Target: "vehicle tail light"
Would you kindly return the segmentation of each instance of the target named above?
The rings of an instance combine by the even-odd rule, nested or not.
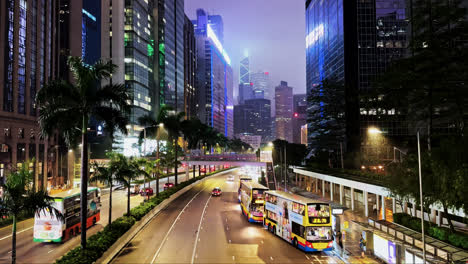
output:
[[[333,245],[333,241],[330,241],[328,244],[327,248],[331,248]]]
[[[306,246],[308,246],[310,248],[314,248],[312,243],[308,242],[306,242]]]

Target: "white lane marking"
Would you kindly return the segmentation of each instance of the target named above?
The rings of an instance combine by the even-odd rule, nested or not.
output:
[[[231,243],[231,240],[229,240],[229,243]]]
[[[12,252],[11,249],[8,253],[8,254]]]
[[[54,249],[53,249],[49,251],[48,250],[48,254],[54,251]]]
[[[19,234],[28,230],[32,229],[34,226],[32,226],[30,227],[17,232],[16,234],[18,235]],[[10,235],[6,236],[2,238],[0,238],[0,241],[6,239],[10,237],[12,237],[11,233]]]
[[[310,259],[306,254],[305,256],[309,261]]]
[[[177,221],[174,221],[174,222],[166,234],[162,241],[163,241],[158,249],[154,255],[152,259],[151,264],[153,264],[156,258],[159,254],[159,253],[162,248],[164,244],[164,242],[168,237],[168,236],[174,227]],[[181,215],[185,209],[200,193],[206,189],[207,188],[204,188],[198,192],[185,206],[179,214],[176,219],[177,220]]]
[[[270,255],[270,260],[273,261],[275,259],[271,256]]]
[[[261,240],[261,244],[264,244],[264,242],[265,241]]]
[[[201,217],[197,233],[193,250],[191,263],[193,264],[194,262],[194,257],[198,241],[201,228],[202,229],[203,229],[201,225],[202,225],[203,218],[204,217]],[[206,210],[207,207],[210,200],[212,196],[210,195],[205,204],[202,214],[202,216],[205,214]]]
[[[232,259],[235,260],[235,256],[233,254]]]

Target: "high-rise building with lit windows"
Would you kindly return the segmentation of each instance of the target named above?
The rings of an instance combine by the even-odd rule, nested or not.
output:
[[[184,4],[184,0],[154,0],[155,13],[153,11],[155,24],[157,27],[154,32],[155,36],[155,62],[158,69],[155,75],[158,82],[158,92],[155,99],[161,105],[165,105],[170,106],[178,112],[183,112],[184,110],[184,27],[185,21]]]
[[[59,52],[58,31],[56,30],[59,26],[57,17],[60,9],[57,1],[49,0],[1,0],[0,5],[0,130],[0,183],[4,183],[9,172],[20,166],[26,165],[34,172],[33,187],[37,189],[44,189],[68,182],[66,162],[59,162],[63,159],[66,161],[67,149],[59,145],[59,138],[57,134],[51,136],[46,139],[41,137],[38,122],[38,109],[35,101],[36,93],[42,86],[59,77]],[[76,36],[81,37],[82,8],[80,3],[78,14],[79,27]],[[81,38],[77,50],[81,56]],[[36,162],[25,163],[34,159]]]
[[[210,24],[210,18],[204,10],[198,8],[197,13],[197,19],[192,21],[194,25],[195,29],[197,53],[197,76],[196,80],[198,91],[198,117],[204,123],[212,127],[229,138],[233,138],[233,128],[234,124],[233,115],[233,75],[231,65],[231,61],[227,52],[224,48],[221,41]],[[216,23],[220,24],[221,19],[217,19]],[[218,26],[218,32],[221,29],[223,28]]]
[[[341,107],[346,117],[345,132],[341,137],[346,144],[347,151],[358,151],[361,146],[361,138],[367,133],[367,129],[371,126],[376,126],[385,131],[387,136],[399,136],[408,134],[408,127],[401,117],[396,114],[395,109],[361,109],[359,98],[371,91],[373,82],[385,71],[392,61],[406,55],[408,45],[406,0],[368,0],[364,1],[352,0],[326,0],[322,1],[306,0],[306,63],[307,93],[317,88],[324,79],[331,79],[345,83],[345,105]],[[308,145],[309,149],[314,149],[317,127],[310,123],[307,127]],[[309,113],[321,105],[308,105]],[[337,139],[334,147],[338,147],[341,140]]]
[[[293,107],[293,88],[289,86],[287,82],[281,81],[279,86],[275,87],[275,103],[276,107],[275,112],[276,134],[276,138],[279,139],[285,140],[291,143],[293,142],[293,131],[292,127]]]

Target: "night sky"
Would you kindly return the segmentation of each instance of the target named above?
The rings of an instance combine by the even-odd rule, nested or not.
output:
[[[270,72],[272,89],[279,84],[282,79],[294,88],[294,94],[305,93],[306,82],[305,49],[305,0],[185,0],[185,11],[190,19],[196,19],[196,8],[203,8],[210,14],[223,16],[224,25],[224,46],[230,56],[234,73],[234,95],[237,99],[239,72],[239,63],[246,49],[249,54],[251,71],[261,70]]]

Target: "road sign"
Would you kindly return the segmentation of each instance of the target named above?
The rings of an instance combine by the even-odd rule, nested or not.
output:
[[[342,215],[343,213],[343,208],[332,208],[332,214],[335,215]]]

